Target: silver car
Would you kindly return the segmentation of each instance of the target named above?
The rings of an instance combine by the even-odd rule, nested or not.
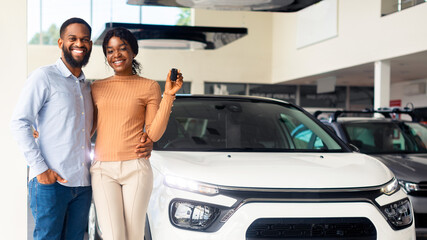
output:
[[[402,114],[414,116],[411,111],[395,109],[383,110],[377,111],[335,111],[333,112],[319,111],[315,113],[316,117],[323,113],[332,113],[330,119],[321,121],[326,125],[342,139],[346,142],[355,146],[363,153],[370,155],[378,159],[393,171],[401,186],[407,193],[413,205],[415,214],[415,224],[418,234],[423,234],[427,233],[427,132],[427,125],[413,121],[394,119],[390,116],[395,115],[402,117]],[[365,114],[374,114],[375,113],[385,116],[377,118],[370,117]]]

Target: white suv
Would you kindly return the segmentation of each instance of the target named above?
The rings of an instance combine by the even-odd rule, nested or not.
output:
[[[151,159],[154,176],[154,186],[147,215],[145,240],[196,240],[309,239],[381,239],[392,240],[415,239],[415,233],[412,206],[405,192],[401,190],[391,171],[380,162],[366,155],[354,152],[338,138],[330,134],[323,125],[302,109],[290,103],[266,98],[227,96],[177,96],[167,129],[161,140],[156,143]]]

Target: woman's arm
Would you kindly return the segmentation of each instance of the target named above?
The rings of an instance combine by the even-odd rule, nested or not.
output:
[[[168,122],[172,107],[173,102],[175,98],[175,94],[182,86],[183,82],[183,78],[182,73],[178,72],[177,80],[173,82],[170,79],[170,71],[166,81],[165,87],[165,91],[161,99],[160,92],[160,85],[156,82],[153,83],[151,88],[152,96],[147,103],[145,121],[145,128],[148,135],[150,139],[154,142],[158,141],[162,136],[166,128]]]

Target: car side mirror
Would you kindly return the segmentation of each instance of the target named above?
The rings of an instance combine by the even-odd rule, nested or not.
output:
[[[348,143],[348,145],[351,149],[353,152],[360,152],[360,149],[358,147],[351,143]]]

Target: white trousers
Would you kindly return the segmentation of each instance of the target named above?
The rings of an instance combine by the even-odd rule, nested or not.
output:
[[[146,213],[153,186],[153,176],[151,166],[149,160],[142,159],[109,162],[103,161],[98,161],[92,165],[90,170],[92,182],[93,196],[96,208],[98,222],[104,240],[144,240],[144,234]]]

